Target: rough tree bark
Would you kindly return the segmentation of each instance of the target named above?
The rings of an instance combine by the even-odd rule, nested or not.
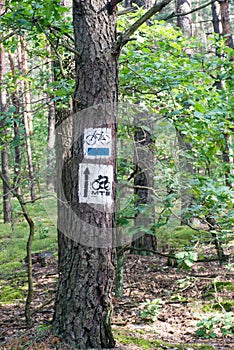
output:
[[[115,251],[111,246],[102,248],[90,247],[76,241],[59,232],[59,267],[60,275],[54,313],[53,328],[55,334],[62,336],[65,341],[77,349],[88,349],[93,348],[100,349],[113,347],[115,343],[111,330],[111,294],[114,277],[114,269]],[[118,57],[112,54],[111,45],[116,39],[116,8],[111,16],[104,10],[98,13],[103,6],[103,0],[90,1],[74,0],[73,5],[73,18],[75,38],[75,48],[81,54],[76,59],[76,85],[73,108],[75,113],[97,104],[108,104],[113,113],[117,100],[118,72],[117,63]],[[77,170],[82,159],[82,139],[74,140],[71,161],[73,170],[69,174],[69,168],[64,170],[66,186],[67,198],[71,200],[73,212],[85,222],[90,224],[90,230],[87,234],[92,236],[94,228],[98,227],[104,237],[107,229],[113,227],[113,213],[95,210],[85,203],[79,203]],[[80,128],[85,128],[86,123],[85,118],[80,121]],[[77,115],[73,117],[73,128],[77,127]],[[98,124],[99,120],[94,118],[93,125]],[[116,137],[114,125],[112,131],[112,136]],[[81,233],[77,232],[77,237]],[[59,216],[63,213],[58,212]]]
[[[72,125],[73,131],[72,150],[67,152],[68,158],[63,166],[63,183],[66,194],[65,204],[61,209],[62,201],[59,200],[58,221],[64,221],[63,229],[59,233],[59,282],[57,292],[53,322],[53,331],[73,347],[79,349],[95,349],[112,348],[115,344],[111,330],[111,295],[114,278],[115,251],[112,247],[113,242],[114,212],[115,190],[113,187],[111,210],[101,210],[100,205],[89,206],[87,201],[83,203],[80,188],[82,175],[78,175],[84,155],[84,131],[88,128],[102,127],[111,130],[112,140],[112,148],[110,160],[107,160],[105,165],[112,169],[113,180],[115,179],[116,169],[115,161],[116,127],[114,118],[118,89],[118,56],[121,49],[138,28],[152,16],[163,9],[172,0],[167,0],[157,3],[116,40],[116,7],[111,5],[117,1],[110,1],[103,7],[103,0],[73,0],[73,20],[75,36],[75,50],[80,53],[76,56],[76,86],[73,101],[73,116]],[[74,218],[74,222],[69,221],[69,217],[63,216],[64,206],[69,205],[72,210],[70,215]],[[89,231],[85,231],[78,221],[78,225],[74,224],[78,217],[86,228],[89,223]],[[72,237],[63,233],[71,227]],[[103,241],[103,246],[91,244],[91,239],[99,244]],[[92,165],[100,165],[97,161],[93,160]],[[89,245],[85,244],[84,238],[89,241]],[[89,175],[84,171],[83,176]]]

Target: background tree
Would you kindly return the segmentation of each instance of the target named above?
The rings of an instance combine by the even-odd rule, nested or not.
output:
[[[34,201],[36,197],[35,188],[35,179],[33,165],[32,152],[30,136],[33,134],[33,128],[32,119],[31,106],[30,89],[28,80],[26,76],[28,69],[26,45],[26,37],[21,36],[19,41],[20,43],[18,49],[18,62],[19,68],[25,78],[21,82],[21,91],[22,95],[21,106],[21,111],[23,115],[23,120],[25,132],[25,139],[27,159],[28,165],[29,183],[29,187],[31,196],[31,200]]]
[[[148,120],[148,131],[143,128],[136,127],[136,131],[134,135],[135,147],[135,159],[137,163],[135,166],[134,175],[134,192],[136,203],[136,207],[151,203],[151,191],[150,189],[154,187],[154,170],[153,172],[154,157],[153,152],[149,150],[153,142],[149,130],[150,120]],[[151,233],[142,233],[140,228],[149,229],[154,226],[154,210],[152,207],[151,216],[148,212],[147,215],[140,215],[136,214],[135,223],[136,229],[140,230],[134,235],[132,241],[133,253],[144,255],[150,254],[148,250],[156,250],[157,241],[154,229]],[[146,0],[133,2],[146,9],[152,7],[152,1]],[[126,5],[132,7],[132,3]],[[146,157],[146,148],[148,152]]]
[[[1,166],[2,172],[5,178],[9,181],[9,171],[8,150],[7,142],[5,139],[7,135],[8,126],[9,122],[7,110],[8,106],[7,105],[7,95],[6,88],[4,82],[4,75],[6,72],[6,56],[4,47],[2,43],[0,45],[0,85],[1,83],[0,92],[0,110],[1,114],[0,121],[0,128],[1,132],[0,136],[2,140],[0,144],[1,156]],[[10,223],[12,214],[11,213],[10,192],[5,183],[3,181],[3,218],[5,223]],[[5,8],[5,1],[0,1],[0,15],[4,14]],[[2,34],[0,34],[0,39],[2,38]]]

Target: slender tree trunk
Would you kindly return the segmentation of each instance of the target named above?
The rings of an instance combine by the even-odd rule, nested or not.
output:
[[[55,114],[56,114],[54,102],[50,100],[52,99],[51,95],[47,93],[48,109],[48,123],[47,144],[47,169],[48,173],[47,182],[47,188],[50,189],[54,189],[55,184],[55,180],[53,176],[52,177],[54,163],[53,165],[53,152],[55,144],[55,118],[56,118]],[[53,78],[54,62],[52,62],[49,67],[50,67],[48,80],[48,84],[53,82]],[[50,49],[48,46],[48,50],[50,51]]]
[[[22,90],[24,98],[22,103],[23,113],[23,119],[25,131],[25,138],[27,157],[28,164],[29,180],[29,186],[30,190],[31,200],[34,201],[36,197],[35,190],[35,182],[33,165],[31,145],[30,134],[31,136],[33,132],[32,125],[32,119],[30,107],[29,85],[26,78],[22,84]],[[27,62],[26,43],[25,38],[20,38],[21,45],[18,50],[19,55],[18,56],[19,67],[25,76],[27,72]]]
[[[10,192],[6,185],[4,183],[3,185],[3,219],[4,223],[11,223],[12,216],[11,209],[10,196]],[[1,152],[1,160],[2,172],[5,178],[9,181],[9,174],[8,157],[7,146],[5,146],[3,150]]]
[[[26,48],[27,44],[26,39],[24,36],[20,37],[21,47],[21,51],[22,57],[21,55],[22,61],[22,72],[25,77],[24,82],[23,80],[24,90],[24,110],[27,118],[28,130],[30,137],[33,133],[33,119],[31,109],[31,104],[30,87],[29,82],[26,76],[28,72],[28,64],[27,60],[28,60]]]
[[[17,199],[20,205],[23,214],[29,226],[29,234],[27,242],[27,250],[26,248],[27,254],[27,268],[28,286],[27,295],[25,305],[25,317],[27,326],[29,327],[33,324],[32,323],[30,308],[33,295],[33,286],[32,265],[32,251],[31,253],[32,243],[35,231],[35,226],[34,222],[30,216],[26,207],[26,205],[24,201],[24,198],[11,186],[9,181],[5,178],[4,174],[0,171],[0,177],[2,180],[4,184],[8,189]]]
[[[11,96],[12,103],[15,108],[14,115],[15,115],[13,124],[14,130],[14,139],[15,143],[14,150],[15,153],[14,158],[14,187],[18,194],[20,194],[20,188],[21,166],[21,155],[20,134],[20,112],[19,93],[18,88],[13,92]],[[13,55],[9,52],[8,54],[12,76],[15,78],[15,67]]]
[[[152,202],[151,197],[151,189],[154,188],[154,155],[150,148],[153,142],[150,133],[142,128],[138,128],[134,136],[136,148],[135,152],[136,154],[135,158],[137,163],[136,166],[134,180],[134,194],[136,197],[136,208],[142,205],[148,205]],[[132,253],[143,255],[152,255],[147,251],[152,250],[156,250],[157,246],[157,242],[154,230],[150,234],[141,232],[142,227],[150,229],[150,226],[154,226],[155,221],[154,214],[154,208],[151,209],[151,216],[148,212],[146,216],[141,214],[135,216],[135,228],[139,227],[139,232],[133,236],[132,245]],[[139,248],[135,252],[134,248]]]
[[[119,248],[121,249],[117,248],[117,260],[116,267],[115,286],[115,295],[118,299],[118,297],[122,297],[124,293],[123,284],[124,286],[124,275],[125,257],[125,253],[121,247]]]
[[[220,4],[220,10],[222,29],[222,34],[226,41],[227,46],[231,48],[234,48],[233,41],[231,24],[230,20],[229,9],[229,1],[227,0],[223,0],[219,2]]]
[[[212,2],[211,6],[212,12],[212,20],[214,31],[216,34],[220,34],[221,33],[220,24],[219,16],[220,6],[218,2]]]
[[[117,66],[117,57],[113,55],[110,48],[116,37],[116,12],[109,16],[107,11],[98,12],[103,6],[103,0],[88,1],[75,0],[73,4],[73,14],[76,50],[80,52],[80,56],[76,58],[76,87],[74,95],[74,113],[99,104],[92,118],[88,120],[88,112],[73,115],[73,135],[74,135],[71,164],[66,167],[63,172],[64,185],[67,193],[67,200],[71,199],[73,213],[80,218],[84,225],[89,224],[89,231],[84,233],[89,241],[90,237],[98,238],[96,234],[97,228],[105,246],[94,247],[91,243],[80,243],[82,227],[73,227],[77,239],[68,238],[63,232],[59,232],[59,266],[60,274],[58,290],[56,298],[53,330],[76,349],[94,349],[112,348],[115,344],[110,326],[111,316],[111,294],[113,286],[114,273],[115,250],[111,246],[113,242],[109,232],[113,227],[114,216],[101,205],[95,205],[91,207],[88,203],[82,202],[82,194],[78,189],[82,174],[78,179],[77,169],[81,167],[83,144],[84,137],[76,138],[76,134],[84,135],[85,130],[100,126],[111,129],[112,138],[115,143],[116,128],[113,122],[115,111],[114,107],[117,101],[117,85],[118,81]],[[104,166],[112,166],[115,174],[115,163],[113,156]],[[87,167],[99,168],[100,164],[93,159],[92,163],[87,163]],[[61,218],[62,210],[60,206],[58,214]],[[104,108],[107,103],[109,108]],[[105,240],[110,243],[105,245]],[[113,189],[113,201],[115,196]]]
[[[0,93],[0,110],[2,113],[6,111],[7,106],[5,105],[7,104],[6,97],[6,92],[3,86],[3,81],[5,70],[5,51],[3,46],[1,43],[0,48],[0,82],[1,86]],[[4,223],[10,223],[12,215],[11,210],[10,196],[10,192],[8,188],[4,182],[3,183],[3,217]],[[9,174],[8,155],[7,144],[5,141],[1,146],[1,164],[2,172],[5,178],[9,181]],[[2,119],[0,123],[0,127],[2,135],[6,135],[7,132],[6,119]]]
[[[229,16],[229,12],[228,1],[224,1],[219,3],[212,3],[212,12],[213,24],[214,32],[221,35],[221,31],[220,24],[221,22],[222,32],[222,36],[226,36],[226,45],[233,49],[233,41],[232,36],[231,25]],[[231,159],[230,154],[231,152],[229,144],[231,144],[230,140],[230,136],[226,133],[222,136],[224,136],[224,146],[222,152],[222,156],[225,167],[224,178],[225,176],[225,184],[230,187],[232,187],[232,181],[230,180],[231,176]],[[215,83],[217,89],[221,90],[225,88],[224,84],[222,80],[217,79]],[[221,57],[217,49],[215,54],[219,57]],[[219,21],[219,10],[220,14],[221,21]]]
[[[225,39],[226,41],[226,45],[232,49],[234,48],[230,18],[229,13],[229,4],[228,0],[225,0],[220,2],[220,10],[222,29],[222,35]],[[225,141],[225,145],[223,151],[223,161],[226,166],[225,177],[225,181],[227,186],[232,187],[232,181],[230,180],[231,176],[231,163],[230,154],[231,152],[229,144],[231,144],[229,135],[225,133],[224,136]],[[232,62],[234,59],[234,54],[231,59]]]
[[[47,170],[49,175],[47,178],[47,188],[50,189],[54,189],[55,184],[54,181],[55,180],[52,176],[53,168],[53,155],[52,153],[54,149],[55,141],[55,107],[53,102],[49,101],[48,104],[49,108],[48,109],[48,126],[47,145]]]

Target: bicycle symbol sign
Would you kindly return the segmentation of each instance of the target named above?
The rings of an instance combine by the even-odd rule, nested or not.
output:
[[[113,166],[109,165],[95,164],[89,164],[81,163],[79,171],[79,201],[85,203],[107,204],[111,204],[113,202],[112,195],[113,171]]]
[[[93,159],[99,157],[109,157],[111,154],[111,129],[109,128],[87,128],[84,132],[84,157],[87,158]]]
[[[92,186],[93,190],[97,191],[101,191],[101,192],[105,193],[106,190],[106,195],[110,195],[110,191],[111,187],[108,176],[100,175],[97,176],[99,177],[92,182]]]

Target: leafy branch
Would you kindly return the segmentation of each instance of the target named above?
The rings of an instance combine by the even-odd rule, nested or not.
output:
[[[137,29],[154,15],[158,12],[159,12],[173,0],[164,0],[159,3],[156,2],[148,11],[131,26],[121,34],[119,36],[117,40],[113,45],[112,50],[113,50],[113,54],[119,54],[120,51],[125,44],[130,40],[131,36],[135,33]]]

